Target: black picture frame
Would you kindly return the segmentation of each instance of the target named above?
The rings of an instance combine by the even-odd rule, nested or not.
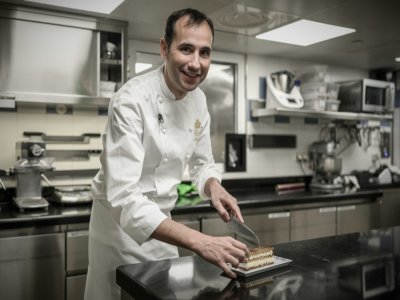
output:
[[[227,133],[225,136],[225,172],[242,172],[246,171],[246,134],[239,134]]]

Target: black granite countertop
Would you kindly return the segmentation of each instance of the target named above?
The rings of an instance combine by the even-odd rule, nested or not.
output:
[[[83,204],[70,206],[66,206],[58,204],[50,204],[47,210],[43,209],[39,209],[25,210],[24,212],[20,212],[15,206],[10,203],[8,204],[4,204],[0,206],[0,229],[22,227],[48,225],[55,225],[90,222],[91,204]]]
[[[383,195],[382,191],[378,189],[360,190],[355,191],[351,190],[325,191],[316,190],[312,191],[308,190],[300,191],[294,191],[282,193],[278,193],[272,189],[256,189],[252,190],[231,191],[231,194],[236,198],[241,209],[268,206],[275,206],[299,204],[322,202],[341,201],[355,199],[375,199],[380,197]],[[210,205],[208,201],[202,202],[194,201],[195,205],[189,205],[179,206],[179,200],[172,213],[176,215],[189,213],[210,212],[215,211]]]
[[[400,274],[399,270],[400,242],[400,227],[393,227],[365,232],[276,245],[274,249],[275,255],[293,260],[288,266],[246,277],[240,276],[236,279],[232,280],[224,276],[219,268],[196,256],[121,266],[117,270],[117,282],[125,291],[136,299],[205,299],[209,300],[214,299],[305,299],[310,300],[339,299],[343,300],[352,299],[400,299]]]
[[[375,189],[370,190],[348,191],[342,191],[329,193],[312,191],[300,191],[292,193],[279,194],[270,189],[260,189],[258,188],[239,191],[232,191],[232,195],[238,199],[239,206],[243,209],[258,207],[288,205],[330,201],[339,201],[364,198],[375,199],[382,196],[382,191]],[[55,203],[50,203],[48,210],[40,209],[32,210],[28,210],[21,212],[14,206],[11,200],[0,206],[0,228],[5,228],[26,226],[63,224],[85,222],[89,222],[91,210],[91,204],[68,206]],[[177,215],[207,212],[215,212],[215,209],[211,207],[209,201],[199,202],[197,198],[193,196],[192,202],[186,203],[182,206],[177,201],[177,206],[173,209],[172,214]]]

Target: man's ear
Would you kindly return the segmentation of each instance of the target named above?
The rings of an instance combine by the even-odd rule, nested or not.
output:
[[[160,53],[163,58],[166,59],[168,51],[168,46],[164,38],[161,38],[160,41]]]

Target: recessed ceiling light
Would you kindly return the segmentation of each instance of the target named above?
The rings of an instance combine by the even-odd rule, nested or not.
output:
[[[395,58],[395,61],[400,62],[400,57],[396,57],[398,58]]]
[[[303,46],[307,46],[313,44],[351,33],[355,31],[355,29],[342,27],[318,22],[303,19],[275,29],[256,35],[256,38],[261,39],[278,42],[291,44]]]
[[[81,10],[100,13],[109,14],[125,0],[100,0],[102,1],[96,0],[25,0],[23,1],[37,3],[49,5]]]

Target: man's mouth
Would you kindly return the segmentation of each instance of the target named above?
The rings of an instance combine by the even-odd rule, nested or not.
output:
[[[199,76],[201,75],[197,73],[188,72],[186,71],[182,71],[185,75],[191,78],[195,78]]]

